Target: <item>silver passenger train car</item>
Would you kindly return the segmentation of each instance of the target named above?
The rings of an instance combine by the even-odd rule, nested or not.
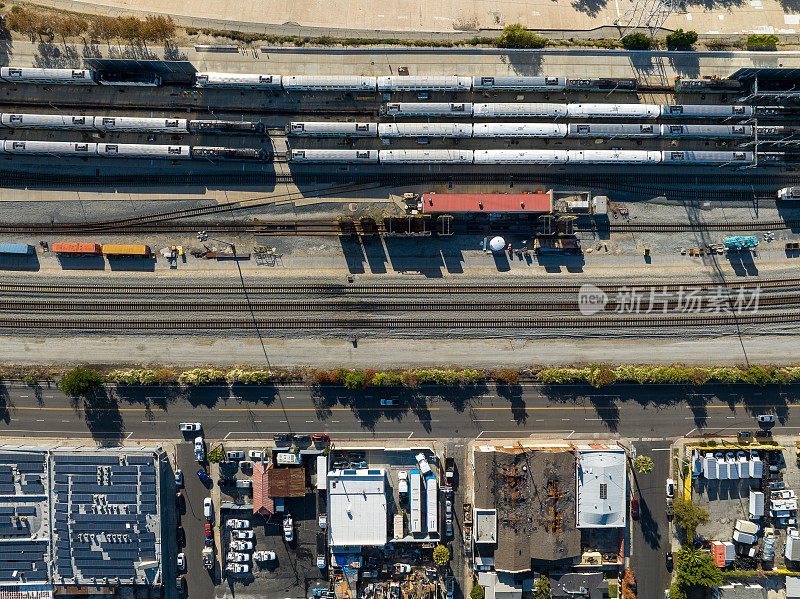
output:
[[[465,91],[470,91],[472,84],[472,79],[469,77],[453,76],[382,76],[377,78],[377,87],[378,91],[450,91],[454,92]]]
[[[224,88],[246,88],[272,90],[282,90],[281,75],[261,74],[245,74],[213,72],[198,72],[195,76],[195,85],[199,87],[204,87],[211,88],[215,87]]]
[[[380,123],[378,126],[378,135],[383,138],[424,137],[451,138],[468,138],[473,136],[473,125],[469,123]]]
[[[388,103],[386,106],[386,115],[394,117],[414,117],[421,116],[452,117],[470,117],[473,113],[473,105],[469,103],[418,102],[420,103]]]
[[[518,137],[529,138],[562,138],[567,136],[567,124],[551,123],[475,123],[473,126],[473,137],[498,138],[514,138]]]
[[[504,91],[562,91],[566,88],[566,77],[528,76],[474,76],[472,79],[472,89],[476,91],[487,91],[491,90]]]

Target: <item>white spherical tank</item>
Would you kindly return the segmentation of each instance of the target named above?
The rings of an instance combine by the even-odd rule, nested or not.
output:
[[[491,251],[496,253],[501,252],[505,249],[506,245],[504,238],[500,237],[501,236],[497,236],[492,238],[489,242],[488,246]]]

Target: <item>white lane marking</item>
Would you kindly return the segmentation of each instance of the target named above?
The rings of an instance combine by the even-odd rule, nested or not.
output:
[[[220,420],[219,423],[238,423],[238,420]]]
[[[168,421],[164,420],[143,420],[140,422],[145,423],[165,423]]]
[[[652,451],[670,451],[670,448],[653,448],[649,450]]]
[[[536,419],[536,422],[543,422],[546,420],[542,419]]]
[[[561,421],[568,421],[571,419],[567,418],[562,418]]]
[[[496,420],[492,419],[476,419],[473,421],[478,422],[493,422]]]
[[[20,398],[29,398],[29,395],[20,395]]]

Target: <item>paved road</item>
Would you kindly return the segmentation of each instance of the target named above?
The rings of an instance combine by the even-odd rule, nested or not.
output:
[[[800,430],[800,403],[794,403],[795,389],[748,391],[721,386],[698,392],[681,387],[658,389],[638,385],[614,387],[613,391],[565,386],[545,388],[535,385],[507,387],[483,386],[467,389],[428,388],[414,392],[399,389],[352,391],[341,388],[309,388],[298,385],[237,388],[211,387],[189,390],[155,387],[106,389],[93,399],[73,402],[54,387],[37,388],[15,385],[0,388],[0,435],[54,437],[65,435],[91,437],[110,445],[126,439],[178,439],[177,424],[182,421],[201,421],[208,439],[240,439],[265,438],[276,432],[308,433],[319,432],[371,438],[448,438],[538,436],[576,439],[616,437],[656,440],[702,432],[724,435],[755,426],[755,414],[774,411],[778,418],[778,429]],[[379,397],[396,397],[399,405],[389,408],[379,406]]]
[[[631,495],[639,498],[640,506],[640,517],[638,521],[634,521],[632,529],[632,558],[631,563],[636,573],[639,596],[656,598],[663,596],[663,590],[669,587],[669,576],[665,564],[665,554],[670,548],[669,524],[666,515],[665,481],[669,471],[669,442],[643,442],[634,444],[638,455],[645,455],[651,457],[654,463],[653,471],[649,474],[636,476]]]

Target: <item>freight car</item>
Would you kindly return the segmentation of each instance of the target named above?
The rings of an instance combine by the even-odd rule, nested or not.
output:
[[[149,246],[145,245],[125,245],[103,244],[102,247],[102,254],[109,257],[147,257],[151,256],[151,251]]]
[[[53,243],[51,246],[51,251],[60,255],[99,255],[103,252],[100,244],[92,243],[68,242],[66,243]]]
[[[34,246],[26,244],[6,243],[0,243],[0,254],[17,255],[29,255],[35,253],[35,249]]]

